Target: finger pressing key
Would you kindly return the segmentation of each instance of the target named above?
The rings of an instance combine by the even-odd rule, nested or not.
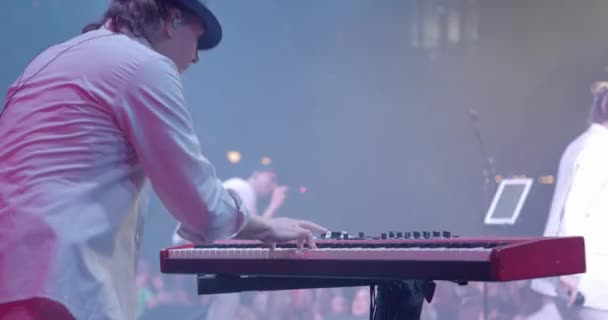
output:
[[[309,248],[312,249],[317,249],[317,246],[314,240],[314,238],[312,232],[308,231],[306,232],[306,236]]]

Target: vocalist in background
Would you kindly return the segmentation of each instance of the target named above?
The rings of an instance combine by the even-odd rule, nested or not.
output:
[[[554,197],[544,236],[583,236],[585,240],[585,248],[587,272],[581,275],[562,277],[557,282],[546,278],[533,281],[532,286],[534,290],[548,296],[561,296],[568,306],[577,309],[580,320],[608,319],[608,232],[606,228],[608,224],[608,82],[599,82],[592,87],[593,99],[590,115],[590,125],[585,131],[569,144],[561,158]]]

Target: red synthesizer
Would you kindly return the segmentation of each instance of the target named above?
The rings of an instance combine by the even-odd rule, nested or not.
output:
[[[166,273],[210,275],[351,279],[424,279],[454,281],[480,281],[497,282],[530,279],[582,273],[586,271],[584,241],[583,237],[555,237],[479,238],[452,237],[449,232],[393,232],[376,237],[365,237],[362,233],[357,237],[351,237],[342,232],[333,232],[316,239],[317,249],[299,250],[295,243],[282,243],[271,249],[256,241],[225,241],[204,245],[187,245],[164,249],[160,253],[161,272]]]

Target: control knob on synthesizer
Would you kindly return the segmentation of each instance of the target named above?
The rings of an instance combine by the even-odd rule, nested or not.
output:
[[[347,232],[341,231],[328,231],[320,236],[321,239],[343,240],[346,240],[350,238]]]

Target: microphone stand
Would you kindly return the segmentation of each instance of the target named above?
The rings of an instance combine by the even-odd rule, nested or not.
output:
[[[482,207],[487,207],[489,204],[496,189],[496,185],[495,178],[497,174],[496,172],[494,159],[488,152],[479,127],[479,121],[478,112],[473,109],[469,109],[469,116],[472,122],[475,135],[479,147],[480,155],[483,159],[484,162],[482,170],[482,174],[484,181],[482,190],[484,194],[485,198]]]
[[[488,153],[486,146],[479,127],[479,119],[478,112],[474,109],[469,109],[468,113],[473,127],[476,139],[478,143],[480,155],[483,159],[482,176],[484,180],[482,190],[484,195],[483,197],[482,208],[487,208],[489,205],[493,195],[496,190],[496,171],[494,158]],[[483,319],[487,320],[489,311],[488,308],[488,301],[487,284],[485,281],[482,286],[483,288]]]

